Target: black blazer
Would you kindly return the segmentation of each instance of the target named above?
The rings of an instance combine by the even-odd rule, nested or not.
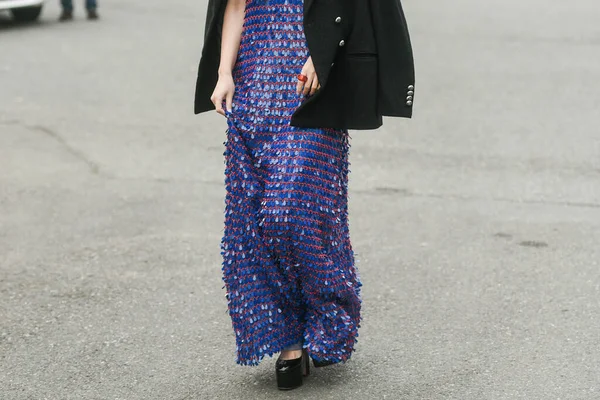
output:
[[[321,87],[314,95],[307,97],[291,116],[290,125],[306,127],[349,129],[375,129],[382,125],[382,116],[411,117],[414,98],[414,63],[409,33],[400,0],[304,0],[304,31],[308,47]],[[205,28],[204,44],[199,66],[195,95],[195,114],[215,109],[210,99],[218,78],[217,72],[220,58],[222,23],[227,0],[209,0]]]

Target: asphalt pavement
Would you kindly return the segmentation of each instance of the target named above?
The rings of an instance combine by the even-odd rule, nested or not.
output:
[[[226,121],[215,113],[192,115],[196,68],[201,49],[206,1],[100,1],[100,21],[85,21],[81,2],[77,2],[75,22],[58,24],[58,1],[47,3],[40,23],[19,26],[0,14],[0,400],[50,399],[103,400],[266,399],[515,400],[600,400],[600,9],[596,1],[504,0],[404,1],[416,58],[417,75],[413,120],[387,118],[381,130],[352,132],[350,212],[351,234],[364,286],[364,318],[356,353],[348,364],[315,371],[302,388],[286,394],[276,389],[272,358],[255,368],[234,364],[234,340],[221,281],[219,245],[223,221],[223,149]]]

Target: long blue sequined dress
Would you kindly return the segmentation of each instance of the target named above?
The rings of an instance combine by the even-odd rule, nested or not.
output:
[[[309,55],[303,29],[303,0],[247,0],[241,44],[233,73],[236,89],[232,111],[227,113],[225,230],[222,242],[223,272],[229,311],[236,337],[238,364],[255,365],[266,355],[273,355],[286,346],[302,341],[312,357],[317,360],[346,361],[354,349],[360,321],[360,283],[350,242],[347,216],[348,134],[346,130],[297,128],[290,126],[290,117],[305,95],[296,93],[297,77]]]

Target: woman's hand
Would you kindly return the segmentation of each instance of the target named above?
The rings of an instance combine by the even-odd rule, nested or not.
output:
[[[320,86],[312,60],[312,57],[309,57],[303,67],[301,73],[308,78],[306,82],[298,81],[296,91],[299,95],[302,91],[305,96],[310,93],[310,95],[314,94],[316,90],[320,88]]]
[[[232,100],[234,95],[235,89],[235,85],[231,73],[220,73],[217,83],[213,92],[211,96],[211,100],[215,106],[216,112],[224,116],[225,116],[225,112],[222,107],[223,100],[227,101],[226,102],[226,108],[228,112],[231,112],[232,106]]]

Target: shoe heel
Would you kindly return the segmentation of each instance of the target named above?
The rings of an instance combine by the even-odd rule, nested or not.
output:
[[[309,357],[306,349],[304,349],[303,352],[303,376],[305,377],[310,375],[310,357]]]
[[[313,359],[313,364],[315,368],[321,368],[336,364],[338,362],[328,361],[318,361]]]

